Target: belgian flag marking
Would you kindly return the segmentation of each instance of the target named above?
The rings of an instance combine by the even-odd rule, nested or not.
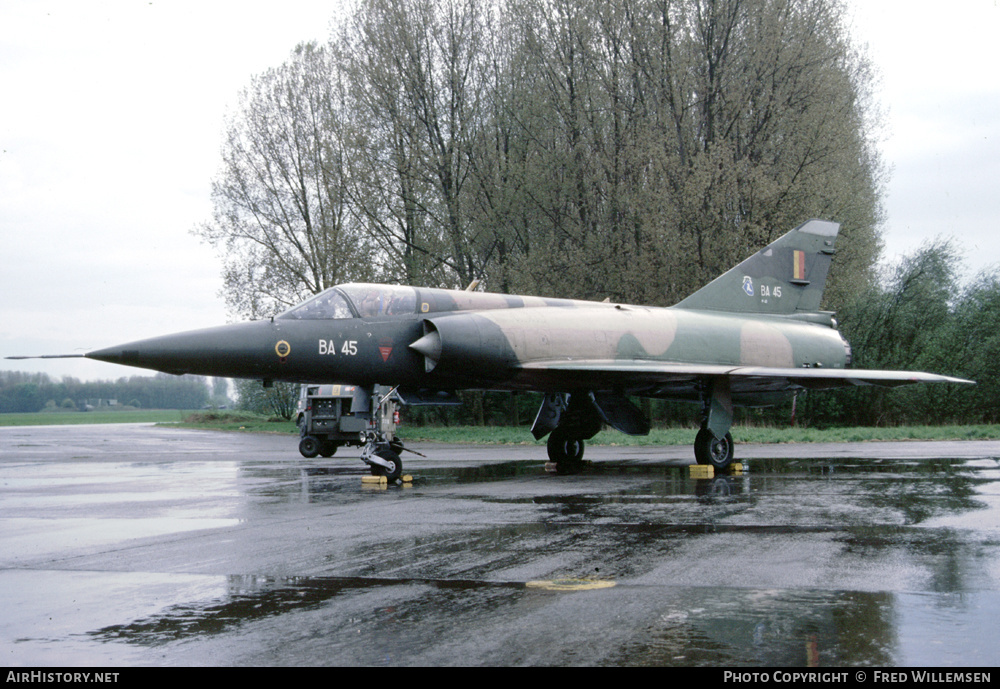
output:
[[[793,280],[805,280],[805,251],[795,250],[793,252]]]

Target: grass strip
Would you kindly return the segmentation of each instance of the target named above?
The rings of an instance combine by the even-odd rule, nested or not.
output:
[[[155,423],[177,427],[196,429],[297,434],[298,429],[293,422],[239,411],[212,411],[134,410],[130,411],[60,412],[28,414],[0,414],[0,426],[50,425],[116,423]],[[750,426],[734,426],[731,433],[737,443],[792,443],[936,440],[1000,440],[1000,425],[976,425],[818,428]],[[397,433],[408,442],[424,442],[527,445],[546,443],[532,438],[528,427],[410,426],[403,424]],[[655,428],[648,436],[628,436],[613,430],[602,431],[588,444],[634,446],[689,445],[698,429],[693,427]]]

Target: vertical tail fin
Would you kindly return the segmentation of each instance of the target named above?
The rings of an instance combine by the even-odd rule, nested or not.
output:
[[[780,238],[677,304],[678,308],[721,311],[754,314],[789,315],[796,313],[819,311],[820,304],[834,250],[834,243],[840,228],[838,223],[819,220],[810,220]]]

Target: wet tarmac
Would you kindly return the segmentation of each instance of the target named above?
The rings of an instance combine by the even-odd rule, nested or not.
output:
[[[11,666],[365,665],[993,666],[1000,656],[1000,442],[827,444],[737,447],[749,469],[741,475],[702,480],[690,478],[691,448],[587,447],[588,469],[575,476],[547,474],[543,446],[412,446],[425,455],[403,454],[412,485],[369,486],[356,450],[328,459],[303,460],[293,438],[133,426],[0,428],[0,664]]]

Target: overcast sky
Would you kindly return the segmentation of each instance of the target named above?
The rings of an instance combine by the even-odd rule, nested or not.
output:
[[[210,183],[218,167],[224,117],[252,76],[284,61],[298,41],[326,38],[337,3],[300,0],[265,3],[227,0],[85,1],[3,0],[0,9],[0,356],[83,352],[146,337],[225,323],[228,317],[219,295],[221,264],[213,250],[192,237],[190,229],[211,217]],[[948,4],[906,0],[858,0],[852,5],[854,38],[866,48],[882,75],[877,97],[886,114],[882,151],[893,172],[887,196],[886,261],[938,235],[955,236],[972,271],[1000,262],[1000,58],[1000,8],[995,0],[957,0]],[[89,379],[145,374],[139,370],[84,360],[0,362],[0,369],[40,371]]]

